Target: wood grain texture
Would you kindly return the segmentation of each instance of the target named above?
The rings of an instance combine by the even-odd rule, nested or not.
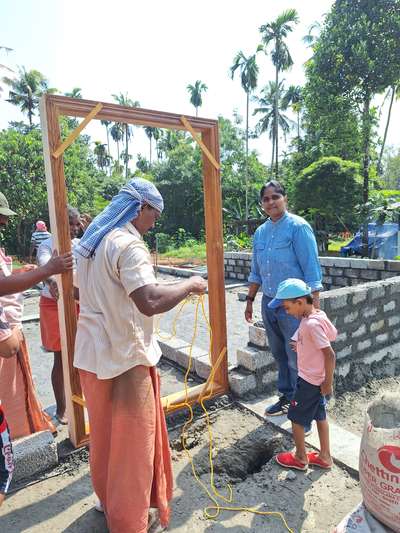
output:
[[[206,149],[203,153],[203,174],[209,301],[210,324],[213,332],[213,339],[211,352],[213,365],[218,365],[212,390],[211,397],[226,393],[229,389],[227,355],[218,361],[221,351],[227,348],[225,300],[221,186],[220,180],[219,157],[218,121],[195,117],[185,117],[189,122],[191,133],[202,133],[202,142]],[[55,245],[60,253],[71,250],[67,209],[67,194],[65,181],[63,155],[57,158],[51,156],[61,145],[59,115],[86,117],[95,107],[98,102],[55,95],[45,95],[40,102],[40,108],[50,219]],[[60,297],[58,302],[64,378],[70,439],[75,447],[88,444],[88,430],[84,417],[84,401],[77,370],[73,366],[74,345],[76,332],[76,318],[72,287],[72,273],[66,273],[61,276]],[[169,129],[187,130],[181,119],[183,115],[136,108],[124,107],[116,104],[100,103],[102,107],[96,114],[96,119]],[[164,409],[168,412],[179,409],[186,392],[184,391],[162,398]],[[196,403],[202,396],[204,385],[189,389],[189,403]]]
[[[49,212],[54,247],[61,253],[71,251],[71,242],[67,209],[67,194],[65,180],[63,156],[56,159],[50,156],[61,142],[60,130],[57,111],[56,107],[46,95],[40,100],[40,111],[44,156]],[[72,272],[70,271],[56,277],[59,288],[58,308],[61,340],[62,358],[68,425],[70,438],[74,446],[78,446],[85,434],[84,423],[84,412],[82,407],[72,401],[72,394],[82,397],[82,394],[78,372],[73,366],[74,347],[76,331],[76,310],[73,292]]]

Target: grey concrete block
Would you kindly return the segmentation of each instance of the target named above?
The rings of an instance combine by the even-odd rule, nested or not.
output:
[[[331,297],[330,300],[331,309],[339,309],[343,308],[347,306],[347,294],[342,294],[340,295]]]
[[[246,277],[245,274],[241,273],[238,273],[237,277],[239,280],[243,280],[247,278]]]
[[[357,280],[360,276],[360,272],[358,269],[354,269],[348,268],[350,269],[345,269],[344,274],[346,277],[351,278],[357,278]]]
[[[330,266],[334,266],[335,262],[334,261],[335,258],[327,257],[321,257],[319,258],[321,266],[325,266],[326,267]]]
[[[393,300],[383,305],[384,312],[386,312],[394,310],[396,306],[396,302]]]
[[[347,332],[343,331],[339,334],[338,334],[336,339],[335,342],[340,343],[338,342],[343,342],[347,340]]]
[[[387,272],[383,271],[381,273],[381,279],[391,279],[396,278],[398,277],[398,273],[391,272]]]
[[[207,379],[208,378],[211,371],[211,366],[208,353],[207,355],[202,355],[194,360],[194,366],[195,372],[199,377],[203,379]]]
[[[191,345],[189,342],[175,337],[169,338],[167,333],[161,332],[163,338],[158,340],[159,345],[162,352],[163,356],[172,361],[177,362],[177,355],[178,351],[187,347]]]
[[[376,285],[376,286],[369,289],[369,294],[371,299],[374,300],[379,298],[383,298],[385,295],[385,288],[383,285],[379,284]]]
[[[360,290],[355,290],[352,297],[352,303],[353,305],[357,305],[358,303],[365,302],[367,299],[367,291],[364,289],[358,289]]]
[[[391,316],[393,317],[389,317],[388,322],[388,326],[391,327],[398,325],[400,322],[400,316]]]
[[[191,349],[190,345],[176,351],[176,363],[186,369],[188,368],[191,359],[191,370],[195,372],[195,359],[199,358],[205,355],[208,355],[206,350],[195,345]]]
[[[384,270],[385,268],[385,261],[381,259],[377,259],[373,260],[368,260],[368,269],[375,270]]]
[[[250,392],[255,390],[256,386],[256,379],[254,374],[250,373],[244,373],[237,370],[231,370],[229,373],[229,382],[231,390],[234,394],[240,397]]]
[[[32,476],[57,465],[58,459],[57,446],[53,436],[50,431],[42,431],[13,441],[13,449],[15,464],[15,470],[13,476],[13,481],[16,482]]]
[[[361,312],[362,316],[366,318],[369,318],[377,315],[378,310],[377,307],[364,307]]]
[[[365,334],[366,332],[366,325],[364,324],[362,324],[359,328],[352,332],[352,337],[355,338],[359,337]]]
[[[351,268],[366,269],[368,268],[368,261],[370,260],[362,259],[351,259],[350,264]]]
[[[395,281],[394,279],[390,285],[390,292],[391,294],[395,294],[400,293],[400,279],[398,280],[396,279]]]
[[[340,350],[336,352],[336,358],[339,359],[344,358],[350,355],[352,351],[352,347],[353,346],[349,345]]]
[[[400,261],[396,260],[390,260],[386,261],[386,267],[388,271],[399,272],[400,270]]]
[[[351,313],[345,314],[344,319],[344,323],[347,324],[354,322],[358,317],[359,316],[359,312],[356,310]]]
[[[252,372],[254,372],[269,365],[274,362],[272,354],[268,351],[264,351],[260,350],[250,347],[243,349],[237,349],[237,364],[242,367]]]
[[[367,340],[361,341],[357,344],[357,350],[360,351],[360,352],[370,348],[372,344],[372,343],[370,339],[365,339]]]
[[[258,327],[254,325],[250,325],[249,328],[249,342],[259,347],[264,348],[267,346],[267,338],[266,333],[264,327]]]
[[[376,342],[380,344],[383,343],[387,342],[389,338],[389,334],[388,333],[384,333],[380,335],[377,335],[376,338]]]
[[[271,387],[276,386],[278,377],[278,372],[276,371],[268,371],[267,373],[266,371],[262,378],[262,382],[263,388],[267,388]]]
[[[329,272],[331,276],[343,276],[343,270],[344,269],[340,268],[333,267],[329,269]]]
[[[373,270],[363,270],[361,274],[362,279],[369,280],[378,280],[379,276],[378,272]]]
[[[238,295],[238,300],[241,301],[246,301],[247,292],[239,292]]]
[[[370,331],[372,332],[376,332],[382,330],[384,327],[384,320],[377,320],[379,321],[372,322],[370,325]]]
[[[328,276],[325,276],[324,274],[323,279],[323,283],[324,285],[327,284],[329,285],[332,284],[333,280],[332,282],[332,277]]]

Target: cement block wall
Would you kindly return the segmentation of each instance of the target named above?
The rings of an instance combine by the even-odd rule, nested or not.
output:
[[[382,280],[400,275],[400,261],[357,259],[337,257],[320,257],[320,262],[323,275],[323,282],[325,290],[337,289],[342,287],[358,285],[366,282]],[[247,281],[250,271],[252,254],[249,252],[225,252],[224,256],[225,270],[225,277],[243,281]]]
[[[335,376],[336,391],[355,390],[372,378],[380,378],[400,374],[400,277],[375,282],[371,282],[356,286],[342,288],[321,293],[321,306],[338,329],[338,337],[334,345],[337,358],[337,366]],[[230,372],[231,390],[239,396],[269,392],[276,389],[276,367],[271,355],[262,322],[249,327],[249,344],[237,353],[238,368]]]

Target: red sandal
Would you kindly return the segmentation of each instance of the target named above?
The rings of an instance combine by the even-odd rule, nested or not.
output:
[[[287,468],[298,469],[296,470],[306,471],[308,466],[307,464],[303,463],[296,458],[293,452],[283,452],[276,455],[275,458],[276,462],[281,466]]]
[[[321,459],[320,458],[318,453],[316,452],[308,452],[307,455],[308,461],[310,465],[317,466],[323,469],[330,469],[333,465],[326,462]]]

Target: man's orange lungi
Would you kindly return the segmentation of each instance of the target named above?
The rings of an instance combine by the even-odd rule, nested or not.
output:
[[[159,508],[161,525],[167,525],[169,520],[169,502],[172,498],[173,477],[167,429],[160,397],[159,378],[156,368],[140,365],[112,379],[98,379],[96,374],[83,370],[79,370],[80,377],[88,411],[90,430],[90,464],[93,487],[104,508],[110,533],[147,533],[149,507]]]

